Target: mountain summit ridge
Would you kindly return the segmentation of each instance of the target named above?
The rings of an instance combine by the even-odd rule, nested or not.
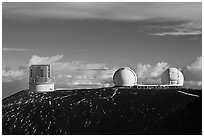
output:
[[[97,135],[106,134],[166,134],[202,134],[202,105],[201,90],[182,89],[183,92],[187,92],[198,95],[200,97],[183,94],[177,89],[146,89],[124,88],[102,88],[98,89],[87,89],[65,90],[42,93],[24,90],[2,100],[2,133],[5,134],[82,134],[93,134]]]

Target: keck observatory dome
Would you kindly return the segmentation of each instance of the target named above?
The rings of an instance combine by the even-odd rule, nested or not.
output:
[[[180,70],[179,70],[176,68],[168,68],[168,69],[164,71],[161,78],[162,78],[162,84],[167,84],[174,85],[183,86],[184,81],[184,77]]]
[[[134,86],[137,82],[137,76],[135,72],[131,69],[127,67],[124,67],[119,69],[114,73],[113,77],[113,81],[116,87],[117,86]]]

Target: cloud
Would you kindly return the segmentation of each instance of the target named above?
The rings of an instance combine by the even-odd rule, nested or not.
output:
[[[10,66],[4,66],[3,69],[3,83],[9,83],[7,82],[13,83],[11,82],[19,81],[26,78],[28,79],[28,66],[34,64],[50,64],[52,68],[53,80],[54,81],[57,88],[85,88],[104,87],[112,84],[112,76],[114,72],[114,71],[118,69],[116,67],[111,69],[106,64],[102,63],[100,63],[92,64],[81,61],[63,62],[59,61],[63,58],[63,55],[57,55],[49,57],[42,57],[35,55],[33,55],[29,60],[27,64],[28,65],[20,66],[17,70],[13,70]]]
[[[100,3],[96,2],[81,2],[49,3],[6,3],[4,2],[2,7],[3,11],[3,17],[9,18],[24,19],[52,18],[65,19],[97,19],[120,20],[134,21],[152,19],[156,19],[157,21],[168,20],[194,20],[192,21],[198,20],[202,21],[202,3],[196,2],[195,3],[191,2],[190,3],[186,2],[185,3],[181,2],[162,3],[156,2],[152,3],[134,2],[130,3],[120,2],[114,3],[116,2],[104,2]]]
[[[198,89],[202,89],[202,81],[184,81],[184,87],[189,88],[190,88],[193,89],[191,88]]]
[[[185,88],[186,87],[197,88],[201,88],[202,84],[202,81],[184,81]]]
[[[161,84],[161,79],[160,77],[163,72],[168,68],[169,68],[169,67],[168,63],[164,62],[159,62],[154,66],[153,66],[149,64],[139,64],[134,68],[136,73],[138,77],[138,83],[149,84]]]
[[[112,76],[116,68],[112,69],[108,68],[106,64],[102,63],[100,63],[92,64],[81,61],[63,62],[59,61],[63,58],[63,55],[59,55],[48,57],[40,57],[34,54],[28,62],[29,65],[34,64],[50,64],[52,68],[53,73],[53,77],[57,87],[77,88],[88,87],[101,87],[109,85],[110,79],[111,78],[112,80]]]
[[[26,76],[26,70],[21,69],[13,70],[11,67],[7,66],[4,65],[2,69],[2,82],[7,83],[9,83],[15,81],[24,79]]]
[[[194,35],[201,35],[202,33],[202,26],[200,22],[188,22],[180,24],[176,25],[172,25],[160,26],[153,26],[152,25],[153,29],[157,29],[154,31],[159,31],[161,32],[155,33],[150,33],[150,35],[161,36],[177,36]]]
[[[28,65],[29,63],[29,65],[40,64],[51,64],[63,58],[63,55],[58,55],[50,57],[41,57],[34,55],[33,55],[29,61]]]
[[[112,83],[112,76],[115,70],[113,69],[100,69],[105,65],[103,64],[102,63],[100,67],[98,63],[97,65],[96,63],[95,69],[94,69],[87,67],[91,64],[85,64],[81,63],[79,64],[64,62],[64,63],[57,64],[59,65],[65,66],[59,70],[55,67],[51,67],[53,68],[54,76],[54,80],[57,86],[60,87],[80,88],[85,87],[102,87],[108,84]],[[77,66],[69,66],[71,65],[75,65]],[[81,68],[79,69],[74,69],[76,68]],[[94,66],[94,64],[90,65],[93,66]],[[83,70],[83,66],[85,67]],[[97,66],[98,68],[97,70],[96,68]]]
[[[154,24],[158,24],[157,29],[154,25],[155,32],[149,34],[151,35],[160,36],[173,36],[202,35],[202,3],[200,2],[154,2],[155,3],[149,2],[134,2],[130,3],[122,2],[104,2],[100,3],[96,2],[60,2],[58,3],[3,3],[2,9],[2,13],[3,19],[31,20],[42,19],[48,19],[71,20],[98,19],[102,20],[125,21],[145,21],[147,25],[150,22]],[[166,24],[166,22],[171,23],[168,25],[161,25],[161,24]]]
[[[51,64],[53,80],[55,83],[56,88],[73,88],[71,89],[80,88],[96,88],[109,86],[113,86],[112,78],[114,73],[119,67],[116,66],[111,68],[106,65],[107,64],[102,63],[98,63],[92,64],[81,61],[74,61],[70,62],[66,61],[60,61],[63,57],[63,55],[57,55],[49,57],[41,57],[34,54],[27,63],[29,64],[20,66],[17,70],[15,70],[8,66],[3,65],[2,78],[3,83],[10,83],[23,80],[24,84],[28,77],[28,65],[33,64]],[[166,69],[170,67],[169,63],[163,62],[159,62],[155,65],[145,64],[138,64],[133,68],[137,75],[139,84],[161,84],[161,75]],[[202,86],[202,57],[198,57],[194,62],[187,66],[182,69],[185,79],[185,86],[188,87],[188,86],[193,87]]]
[[[169,63],[164,62],[160,62],[155,65],[145,64],[138,64],[134,69],[137,75],[138,79],[138,83],[143,84],[161,84],[161,76],[164,71],[171,66],[167,64]],[[197,57],[195,61],[194,61],[189,65],[187,65],[181,70],[184,76],[184,86],[187,87],[200,88],[202,85],[202,57]]]
[[[183,75],[184,73],[185,81],[191,81],[197,82],[202,81],[202,57],[197,57],[195,61],[194,61],[189,65],[185,66],[182,70]],[[192,83],[194,82],[190,82]]]
[[[26,49],[18,48],[4,48],[1,50],[6,51],[30,51],[30,49]]]
[[[199,31],[188,31],[190,32],[183,31],[179,31],[181,32],[178,31],[176,32],[170,32],[156,33],[155,33],[151,35],[160,36],[164,36],[168,35],[175,36],[190,35],[199,35],[203,32]]]

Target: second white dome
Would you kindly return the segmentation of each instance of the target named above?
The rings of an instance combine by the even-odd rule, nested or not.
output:
[[[183,86],[184,81],[184,77],[180,70],[179,70],[176,68],[169,68],[165,71],[164,71],[161,78],[162,78],[162,83],[165,84],[175,85],[179,85]]]

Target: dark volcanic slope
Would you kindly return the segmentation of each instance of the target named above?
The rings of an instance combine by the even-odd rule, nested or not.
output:
[[[190,96],[177,92],[177,89],[154,90],[124,89],[108,88],[106,89],[89,89],[65,91],[58,91],[47,93],[37,93],[29,91],[21,91],[3,100],[2,107],[2,128],[3,134],[201,134],[202,120],[202,102],[201,97]],[[201,95],[201,91],[192,91]]]

